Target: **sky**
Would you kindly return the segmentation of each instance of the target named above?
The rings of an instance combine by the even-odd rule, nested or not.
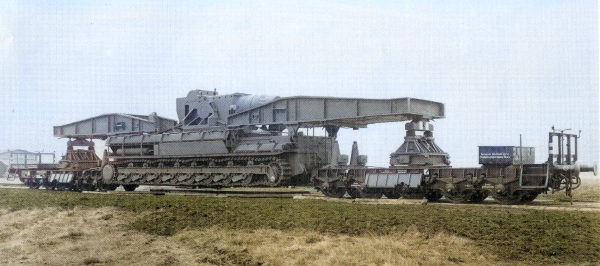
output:
[[[580,130],[580,163],[591,164],[599,159],[599,76],[598,1],[459,1],[114,1],[24,1],[2,0],[0,4],[0,151],[10,149],[65,153],[67,140],[53,137],[52,127],[108,113],[149,114],[153,112],[176,120],[175,99],[194,89],[217,90],[220,94],[241,93],[286,96],[313,96],[379,98],[413,97],[445,103],[446,118],[433,121],[435,142],[451,156],[454,167],[478,167],[478,145],[518,146],[521,134],[524,146],[536,148],[536,162],[546,161],[548,134],[551,128]],[[404,122],[371,125],[361,130],[341,129],[338,138],[342,152],[349,155],[353,140],[358,141],[360,152],[369,156],[369,166],[387,166],[390,154],[402,144],[405,135]]]

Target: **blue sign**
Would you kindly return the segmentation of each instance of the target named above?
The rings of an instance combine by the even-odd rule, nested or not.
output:
[[[512,146],[479,146],[479,164],[512,164],[513,148]]]

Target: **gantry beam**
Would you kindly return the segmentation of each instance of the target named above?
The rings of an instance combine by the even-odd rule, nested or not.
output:
[[[299,96],[295,97],[280,98],[264,105],[229,116],[228,121],[228,126],[276,124],[293,125],[293,124],[318,126],[325,125],[330,125],[343,127],[360,128],[365,127],[369,124],[415,120],[429,120],[444,117],[444,103],[411,98],[380,99],[342,98],[320,97],[309,97]]]
[[[172,128],[177,124],[176,120],[160,117],[154,114],[148,116],[125,114],[106,114],[60,126],[54,126],[54,136],[64,138],[82,138],[105,139],[109,136],[128,134],[158,132]]]

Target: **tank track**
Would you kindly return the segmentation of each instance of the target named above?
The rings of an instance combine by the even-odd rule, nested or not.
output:
[[[286,186],[290,184],[292,170],[290,164],[284,159],[272,156],[264,157],[233,157],[211,158],[171,159],[140,159],[122,160],[105,166],[103,170],[103,178],[105,183],[126,185],[130,184],[141,185],[178,185],[204,187],[240,187],[263,186]]]

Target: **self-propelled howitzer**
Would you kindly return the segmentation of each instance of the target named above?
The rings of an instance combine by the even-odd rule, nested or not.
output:
[[[283,97],[241,94],[218,95],[216,91],[193,90],[185,97],[177,99],[177,111],[179,123],[176,127],[162,132],[111,136],[105,141],[108,148],[102,168],[102,182],[106,184],[125,185],[125,189],[133,189],[138,185],[180,185],[210,187],[233,186],[272,186],[307,185],[319,179],[319,169],[338,168],[347,165],[347,156],[340,155],[336,136],[340,128],[363,128],[370,124],[387,122],[410,121],[407,126],[411,135],[405,138],[405,148],[392,153],[392,161],[402,164],[443,167],[449,165],[448,155],[435,145],[429,120],[444,117],[444,104],[436,102],[410,98],[382,99],[371,99],[297,96],[293,97]],[[326,136],[305,135],[302,129],[321,127],[327,132]]]

